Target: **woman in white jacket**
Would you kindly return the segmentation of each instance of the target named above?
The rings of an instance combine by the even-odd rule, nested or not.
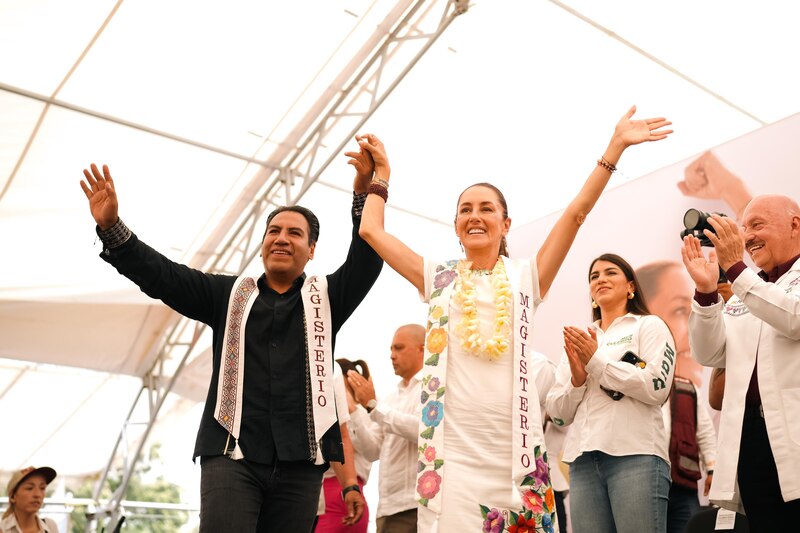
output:
[[[556,380],[547,397],[546,408],[554,422],[561,425],[572,424],[565,445],[563,461],[570,464],[570,519],[574,533],[624,533],[665,532],[668,497],[670,484],[667,442],[661,408],[671,389],[675,359],[674,341],[668,327],[660,318],[650,314],[640,292],[632,267],[616,254],[603,254],[591,263],[589,277],[594,323],[585,331],[575,327],[564,327],[564,353],[556,373]]]

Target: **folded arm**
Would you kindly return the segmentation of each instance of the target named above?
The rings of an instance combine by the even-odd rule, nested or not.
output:
[[[644,368],[622,361],[610,360],[603,352],[598,352],[586,365],[587,372],[598,380],[601,385],[609,389],[618,391],[629,397],[650,405],[661,405],[668,399],[674,375],[675,356],[674,343],[669,329],[661,319],[652,315],[639,319],[638,347],[639,353],[635,354],[647,364]]]

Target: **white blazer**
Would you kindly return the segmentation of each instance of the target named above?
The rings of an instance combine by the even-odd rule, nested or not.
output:
[[[752,269],[745,269],[732,284],[734,296],[725,304],[721,298],[711,306],[703,307],[694,302],[689,320],[689,335],[692,354],[702,365],[726,368],[726,378],[719,433],[719,452],[709,499],[723,508],[743,512],[736,482],[736,477],[746,393],[758,354],[758,382],[767,430],[777,469],[781,491],[785,501],[800,499],[800,341],[800,259],[775,283],[764,282]]]

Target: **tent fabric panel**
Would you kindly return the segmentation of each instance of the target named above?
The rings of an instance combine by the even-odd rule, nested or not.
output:
[[[154,356],[153,352],[168,320],[174,317],[174,313],[163,305],[130,305],[108,304],[104,305],[73,302],[40,302],[0,300],[0,336],[3,340],[0,350],[0,356],[17,360],[89,369],[133,376],[141,376],[149,369]]]

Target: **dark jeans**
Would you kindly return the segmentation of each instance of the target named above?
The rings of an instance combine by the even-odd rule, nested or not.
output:
[[[417,533],[417,509],[415,508],[390,515],[383,516],[376,519],[377,533]]]
[[[667,516],[667,533],[683,533],[686,525],[691,517],[700,510],[700,506],[698,496],[697,488],[687,488],[673,483],[670,488]]]
[[[567,515],[564,500],[569,491],[554,491],[555,500],[559,529],[563,533],[567,533]]]
[[[751,532],[777,533],[797,531],[800,520],[800,500],[784,502],[781,494],[776,465],[769,441],[764,419],[759,413],[758,408],[747,408],[744,415],[737,473],[742,502],[749,522]]]
[[[256,463],[245,460],[234,461],[226,456],[206,456],[201,458],[201,494],[200,533],[222,533],[226,532],[249,533],[264,533],[307,532],[311,530],[316,515],[323,473],[328,465],[315,465],[309,461],[277,462],[271,465]]]

